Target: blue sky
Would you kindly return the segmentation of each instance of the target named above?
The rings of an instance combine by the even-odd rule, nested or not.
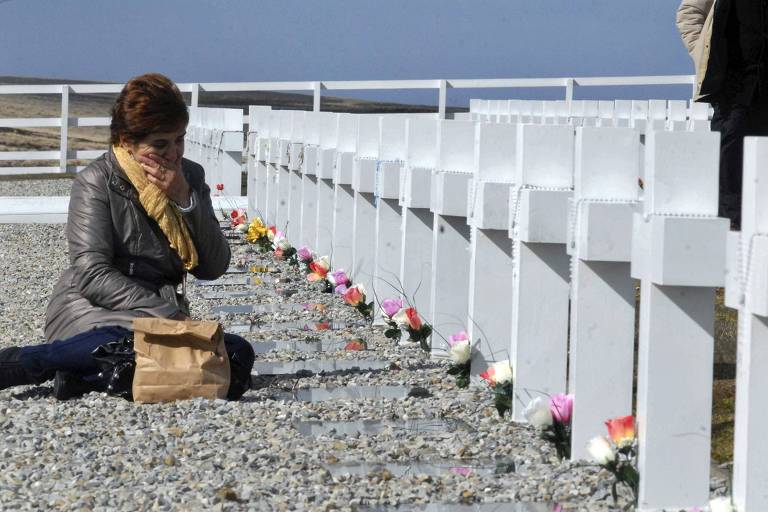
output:
[[[149,70],[164,72],[178,82],[472,78],[692,74],[692,64],[680,41],[674,22],[678,0],[302,0],[133,0],[0,0],[0,75],[10,75],[120,81]],[[578,91],[579,97],[688,97],[690,89],[678,87],[624,90]],[[450,103],[461,103],[469,97],[510,97],[511,91],[449,92]],[[434,92],[378,93],[383,98],[434,103]],[[517,96],[560,97],[560,91],[518,91]]]

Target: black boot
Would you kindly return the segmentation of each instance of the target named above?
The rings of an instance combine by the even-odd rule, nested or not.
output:
[[[21,351],[21,347],[11,347],[0,350],[0,389],[5,389],[10,387],[22,385],[39,384],[49,380],[50,376],[44,376],[33,375],[24,369],[20,361]]]
[[[67,400],[73,398],[79,398],[86,394],[94,391],[101,392],[105,390],[106,386],[102,380],[85,380],[82,375],[61,371],[57,371],[54,380],[53,393],[55,398],[59,400]]]

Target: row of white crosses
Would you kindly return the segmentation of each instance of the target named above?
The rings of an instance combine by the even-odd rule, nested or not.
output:
[[[469,114],[459,114],[461,118],[490,122],[516,122],[543,124],[573,124],[579,126],[601,126],[632,127],[645,132],[645,129],[683,131],[709,131],[710,106],[706,103],[678,100],[615,100],[611,101],[583,100],[574,100],[570,103],[562,100],[552,101],[528,100],[471,100]]]
[[[717,217],[719,134],[706,131],[675,131],[678,127],[664,121],[665,132],[624,127],[439,120],[435,116],[371,115],[272,111],[263,107],[250,108],[249,194],[253,199],[251,214],[258,212],[283,229],[293,243],[331,254],[333,268],[344,268],[382,299],[403,291],[439,333],[445,336],[466,328],[479,343],[472,370],[475,376],[491,361],[510,359],[517,376],[513,420],[524,421],[522,410],[533,397],[567,391],[574,393],[573,459],[584,459],[587,439],[604,432],[603,420],[632,413],[635,278],[641,281],[637,406],[641,510],[706,506],[709,490],[714,289],[725,284],[727,220]],[[743,313],[739,358],[739,397],[734,496],[738,504],[753,500],[744,510],[763,510],[768,504],[768,454],[757,436],[767,413],[759,407],[768,351],[743,340],[767,340],[768,288],[768,216],[754,193],[745,199],[745,230],[741,236],[743,279],[734,279]],[[748,147],[746,183],[768,162],[768,143]],[[444,348],[440,336],[433,336],[434,351]],[[644,193],[637,184],[640,175],[646,176]],[[765,194],[765,182],[754,186]]]
[[[190,159],[199,163],[204,167],[206,174],[206,182],[215,194],[216,185],[224,185],[223,195],[241,196],[242,180],[243,124],[243,109],[232,109],[197,107],[190,107],[188,124],[185,139],[185,156]]]

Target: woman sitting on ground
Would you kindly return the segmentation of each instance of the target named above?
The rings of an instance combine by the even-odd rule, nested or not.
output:
[[[66,232],[71,266],[61,275],[47,308],[45,334],[49,344],[0,350],[0,389],[22,384],[37,384],[55,378],[54,391],[57,397],[64,398],[104,386],[99,377],[100,367],[91,354],[96,348],[131,335],[132,320],[137,317],[158,317],[182,320],[189,319],[185,298],[176,291],[188,272],[201,279],[215,279],[225,273],[230,261],[230,250],[215,215],[201,165],[183,158],[185,133],[189,118],[187,107],[177,86],[161,74],[146,74],[130,80],[124,87],[112,109],[110,149],[76,176],[72,187]],[[237,400],[248,388],[255,354],[247,341],[237,335],[225,334],[225,344],[230,359],[231,379],[228,398]]]

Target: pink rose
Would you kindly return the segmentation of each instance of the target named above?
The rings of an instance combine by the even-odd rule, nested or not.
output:
[[[467,341],[469,340],[467,333],[464,331],[459,332],[459,333],[449,336],[448,342],[450,346],[453,346],[460,342]]]
[[[390,319],[398,313],[402,309],[403,305],[403,301],[398,299],[385,299],[381,304],[381,308],[385,316]]]
[[[345,286],[349,284],[349,280],[344,270],[342,268],[331,273],[331,279],[328,280],[336,286]]]
[[[573,395],[568,395],[560,393],[552,396],[550,400],[550,410],[555,421],[562,424],[568,424],[571,419],[573,407]]]
[[[311,250],[307,247],[303,246],[297,250],[297,255],[299,259],[303,262],[309,262],[313,260],[312,254]]]

